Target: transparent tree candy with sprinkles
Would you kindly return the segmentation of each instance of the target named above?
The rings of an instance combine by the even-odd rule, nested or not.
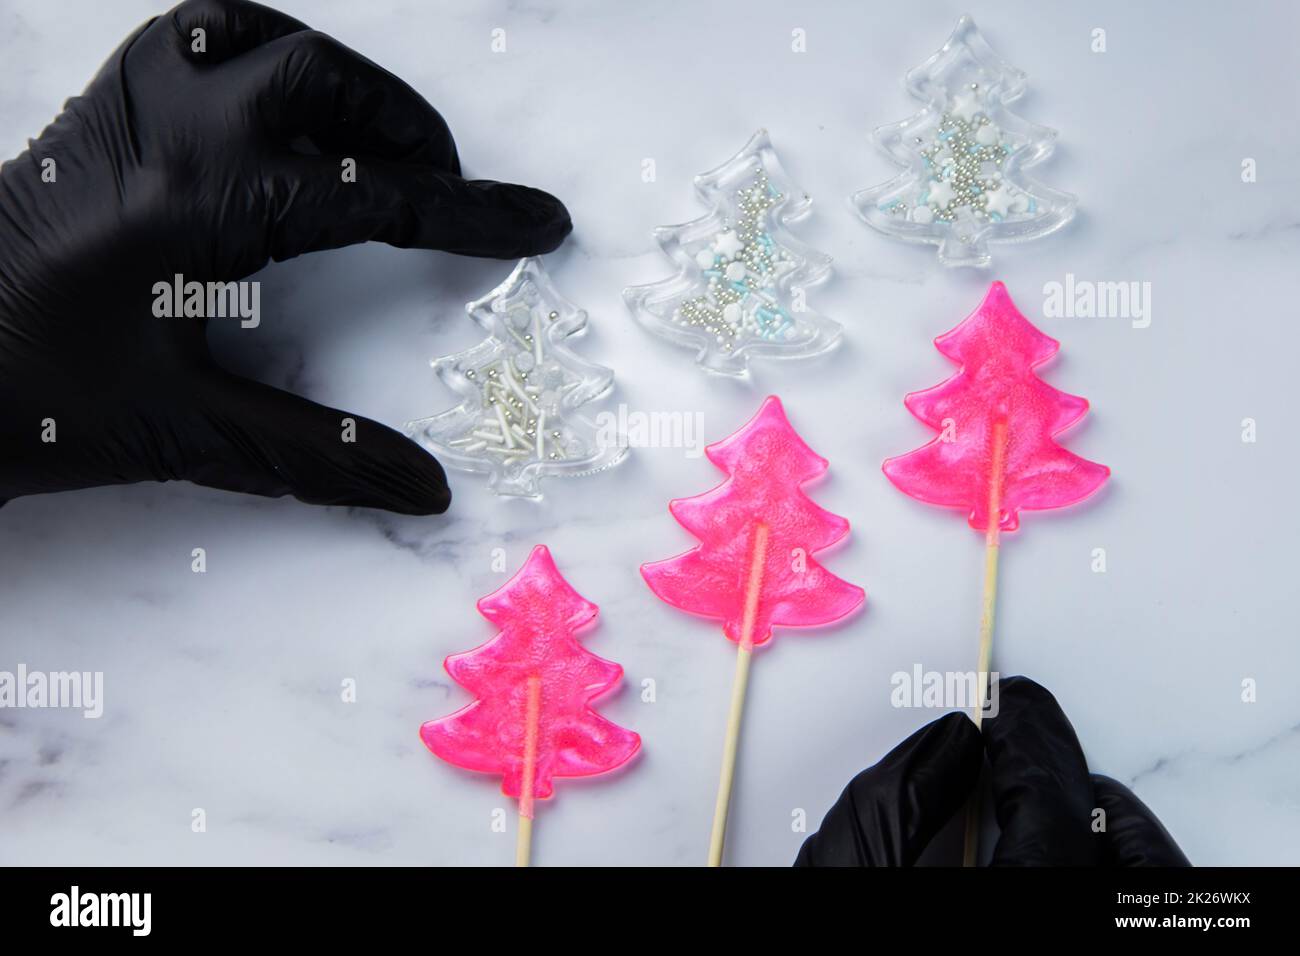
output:
[[[786,224],[809,213],[812,200],[788,179],[764,130],[759,130],[739,153],[717,168],[695,177],[697,196],[713,211],[686,224],[658,227],[653,236],[677,267],[677,274],[661,281],[624,290],[624,298],[631,312],[644,329],[696,352],[697,362],[709,371],[744,376],[750,358],[801,358],[828,351],[838,343],[841,326],[809,309],[804,290],[829,276],[831,257],[804,246],[787,231]]]
[[[585,331],[588,315],[558,294],[538,257],[521,260],[506,281],[465,308],[489,337],[472,349],[433,360],[432,366],[440,379],[464,399],[459,405],[438,415],[408,423],[406,432],[448,467],[489,475],[489,488],[497,494],[538,497],[543,477],[585,475],[616,465],[627,453],[621,437],[597,425],[579,409],[611,391],[614,379],[612,370],[582,360],[565,346],[566,340]]]
[[[1026,90],[1026,74],[1000,60],[968,16],[963,16],[945,46],[904,78],[908,93],[926,105],[917,115],[874,131],[877,145],[905,171],[888,182],[856,193],[851,200],[863,219],[879,231],[904,241],[937,244],[940,261],[949,266],[987,266],[991,261],[989,243],[1026,241],[1051,233],[1072,220],[1076,206],[1075,196],[1044,186],[1023,171],[1049,157],[1057,131],[1025,121],[1005,108]]]
[[[619,686],[623,668],[584,649],[576,634],[594,622],[599,608],[578,594],[558,570],[547,547],[538,544],[519,571],[505,585],[477,602],[478,611],[501,631],[476,649],[447,657],[444,669],[476,699],[449,716],[422,724],[419,737],[432,752],[449,763],[470,770],[502,776],[502,793],[519,801],[520,828],[517,862],[527,864],[535,800],[552,796],[554,778],[591,776],[613,770],[633,758],[641,744],[639,735],[606,719],[591,707],[593,701]]]

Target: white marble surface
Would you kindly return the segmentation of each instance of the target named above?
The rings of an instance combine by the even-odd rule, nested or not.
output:
[[[982,541],[957,516],[907,500],[880,475],[880,460],[928,439],[900,399],[951,371],[929,342],[974,307],[991,275],[942,271],[929,248],[903,247],[870,232],[848,210],[847,195],[894,172],[869,144],[869,129],[913,112],[899,82],[970,10],[998,52],[1031,75],[1021,114],[1062,130],[1058,153],[1037,174],[1082,198],[1077,222],[1044,241],[995,251],[994,274],[1064,351],[1044,377],[1094,403],[1068,447],[1114,468],[1112,484],[1085,508],[1031,516],[1005,546],[995,665],[1051,687],[1073,719],[1093,767],[1131,783],[1199,864],[1300,863],[1300,641],[1294,615],[1298,513],[1294,370],[1300,350],[1294,274],[1300,241],[1294,40],[1300,20],[1291,4],[830,4],[364,3],[286,1],[282,6],[402,75],[445,113],[471,174],[535,183],[566,199],[578,228],[549,264],[559,288],[593,316],[583,354],[618,371],[613,408],[702,411],[707,437],[730,433],[769,391],[782,394],[795,424],[833,464],[815,499],[854,522],[852,541],[826,564],[869,590],[866,613],[827,633],[781,635],[755,662],[728,857],[735,864],[788,864],[800,843],[790,813],[803,807],[814,825],[848,779],[935,714],[889,706],[889,675],[913,666],[964,670],[973,666]],[[602,710],[644,735],[644,753],[627,772],[605,781],[563,781],[536,826],[535,859],[548,864],[698,864],[704,857],[734,653],[715,628],[659,604],[635,569],[692,543],[664,510],[668,498],[707,490],[720,475],[680,449],[647,449],[611,473],[556,488],[544,503],[492,500],[476,476],[454,476],[453,511],[423,520],[241,497],[184,485],[120,487],[14,501],[0,510],[0,669],[103,670],[106,712],[96,721],[65,710],[0,710],[0,863],[505,864],[513,858],[513,835],[491,832],[492,809],[509,805],[489,779],[444,766],[419,744],[417,726],[468,701],[441,671],[441,658],[491,635],[473,600],[504,581],[491,567],[492,548],[505,547],[512,570],[536,541],[549,544],[573,585],[603,608],[588,647],[625,665],[630,684]],[[727,158],[761,125],[816,206],[797,234],[836,257],[835,277],[809,300],[847,327],[842,349],[821,362],[762,366],[750,384],[707,378],[679,350],[646,336],[623,311],[621,288],[666,274],[649,230],[699,214],[689,177]],[[510,265],[374,246],[312,256],[264,271],[261,328],[222,334],[217,348],[231,367],[394,425],[451,404],[426,361],[477,340],[460,306],[501,280]],[[0,154],[14,155],[156,3],[0,1]],[[1151,327],[1114,319],[1043,319],[1042,287],[1065,277],[1152,283]],[[1092,548],[1107,548],[1109,573],[1091,573]],[[507,30],[508,53],[490,53],[490,30]],[[1240,182],[1242,158],[1257,159],[1259,182]],[[207,574],[190,573],[193,547],[207,549]],[[1092,28],[1106,28],[1108,53],[1090,52]],[[791,29],[807,30],[807,53],[790,52]],[[360,699],[342,704],[338,685],[355,678]],[[1258,442],[1240,441],[1244,417],[1258,420]],[[1258,702],[1241,703],[1242,679],[1258,681]],[[657,681],[657,703],[639,701],[642,679]],[[190,832],[194,807],[207,810],[207,833]],[[657,182],[640,180],[645,157],[657,160]]]

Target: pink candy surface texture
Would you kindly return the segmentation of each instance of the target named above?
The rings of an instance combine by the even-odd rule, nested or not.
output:
[[[444,666],[453,679],[478,699],[452,715],[423,724],[419,735],[428,748],[442,759],[466,769],[503,775],[503,793],[520,799],[521,814],[531,817],[532,798],[547,798],[553,793],[552,778],[586,776],[608,772],[629,760],[639,750],[640,736],[607,720],[590,708],[591,701],[618,686],[623,668],[583,649],[574,633],[594,621],[599,608],[579,595],[559,573],[547,547],[538,545],[512,580],[477,603],[479,612],[502,631],[475,650],[448,657]]]
[[[972,528],[988,531],[992,501],[998,503],[999,530],[1016,530],[1019,509],[1051,509],[1076,503],[1096,491],[1111,473],[1106,466],[1081,458],[1057,444],[1053,437],[1081,419],[1089,408],[1086,399],[1059,391],[1038,378],[1033,370],[1056,354],[1060,344],[1037,329],[1018,311],[1001,282],[993,282],[982,304],[955,328],[935,339],[936,349],[961,367],[956,374],[938,386],[906,395],[905,405],[917,418],[941,434],[916,451],[884,461],[883,471],[900,490],[917,500],[966,511]]]
[[[678,522],[702,542],[699,546],[672,559],[642,565],[641,573],[657,597],[680,609],[723,621],[726,635],[737,643],[759,645],[770,639],[772,626],[803,627],[832,623],[861,607],[866,592],[826,571],[811,556],[847,536],[849,522],[811,502],[799,486],[826,473],[828,462],[810,449],[790,425],[779,398],[767,397],[756,416],[735,434],[706,448],[708,458],[731,477],[706,494],[670,502],[669,509]]]

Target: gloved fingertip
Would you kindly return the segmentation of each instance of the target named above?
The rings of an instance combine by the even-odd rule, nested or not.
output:
[[[441,464],[409,438],[379,422],[216,370],[199,380],[197,409],[181,414],[173,425],[178,434],[187,435],[180,477],[228,489],[273,495],[289,493],[304,503],[374,508],[410,515],[432,515],[447,511],[451,496]]]
[[[356,502],[357,506],[372,507],[404,515],[427,516],[442,514],[448,510],[452,495],[443,469],[437,460],[412,441],[392,432],[383,454],[369,464],[361,477],[363,484],[362,499]]]
[[[1050,691],[1032,679],[1022,675],[1014,675],[1001,678],[998,683],[1002,693],[1008,694],[1017,699],[1054,699]]]
[[[463,180],[453,177],[441,177],[445,193],[434,214],[436,221],[430,224],[432,245],[455,253],[502,259],[510,259],[543,254],[555,250],[573,230],[573,224],[569,212],[558,198],[542,190],[523,185],[486,180]]]
[[[1000,833],[993,855],[993,865],[1095,865],[1101,854],[1090,828],[1094,799],[1085,756],[1072,725],[1054,696],[1040,685],[1025,677],[1013,677],[1000,681],[996,690],[997,715],[984,719],[982,729],[991,770],[992,789]]]
[[[169,18],[179,50],[185,58],[196,63],[217,64],[277,38],[306,30],[305,24],[274,9],[257,3],[222,0],[185,0],[170,11]]]
[[[396,513],[415,516],[432,516],[444,514],[450,507],[452,495],[449,487],[444,480],[440,483],[429,482],[424,485],[419,492],[395,503],[387,509]]]
[[[509,247],[510,258],[544,254],[555,250],[572,231],[573,223],[568,210],[558,198],[542,190],[515,184],[498,183],[493,186],[495,203],[518,225],[513,236],[503,236]]]
[[[936,742],[936,746],[959,753],[963,761],[974,764],[977,772],[983,758],[983,740],[979,729],[965,711],[954,711],[943,716],[930,725],[930,734]]]
[[[954,811],[965,800],[978,781],[984,762],[984,741],[979,729],[965,712],[952,712],[934,721],[917,734],[912,777],[923,788],[930,785],[937,792],[948,790],[956,800],[950,807],[946,800],[936,802],[939,817]]]
[[[1054,695],[1044,687],[1028,677],[1018,675],[1000,679],[996,685],[998,717],[1008,716],[1013,717],[1025,712],[1044,708],[1059,711],[1060,707]],[[989,717],[985,725],[986,731],[995,733],[998,726],[996,722],[997,718]],[[1000,726],[1007,726],[1015,721],[1007,720]]]
[[[521,251],[518,255],[539,255],[551,252],[558,248],[573,231],[573,223],[566,209],[561,205],[559,214],[548,223],[537,228],[532,237],[532,245]]]
[[[1192,865],[1177,843],[1154,812],[1129,788],[1111,777],[1093,773],[1091,777],[1097,808],[1103,812],[1100,835],[1105,845],[1105,860],[1109,865],[1124,867],[1165,866],[1187,867]]]
[[[935,836],[965,802],[979,779],[983,756],[983,742],[978,730],[965,714],[954,712],[938,718],[915,732],[874,765],[854,776],[826,815],[817,831],[805,840],[796,860],[796,866],[912,866]]]

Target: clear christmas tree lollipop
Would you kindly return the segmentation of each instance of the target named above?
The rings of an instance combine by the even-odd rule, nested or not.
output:
[[[805,628],[832,623],[859,609],[865,598],[864,590],[829,573],[812,555],[842,540],[849,532],[849,522],[813,503],[800,487],[824,474],[829,463],[810,449],[789,423],[779,398],[769,396],[751,421],[737,432],[705,449],[709,460],[730,475],[725,482],[700,496],[670,501],[670,511],[679,523],[701,541],[699,546],[676,557],[642,565],[641,574],[657,596],[675,607],[723,622],[724,634],[737,644],[737,666],[709,854],[710,866],[721,864],[741,720],[753,648],[769,640],[774,626]]]
[[[582,648],[575,634],[594,621],[599,608],[579,595],[560,574],[547,547],[538,545],[511,581],[478,602],[479,613],[502,629],[493,639],[473,650],[448,657],[444,665],[451,677],[477,699],[452,715],[422,724],[419,737],[434,754],[459,767],[503,776],[502,793],[519,801],[520,826],[516,863],[528,865],[534,801],[552,796],[554,777],[579,777],[604,773],[625,764],[639,749],[641,737],[594,712],[590,702],[617,687],[623,668]]]
[[[1045,235],[1067,224],[1075,213],[1076,197],[1050,188],[1030,178],[1024,170],[1051,155],[1057,131],[1025,121],[1005,108],[1025,91],[1026,74],[1002,61],[986,42],[969,16],[963,16],[942,49],[904,77],[907,91],[926,105],[920,112],[903,121],[876,129],[876,144],[906,171],[888,182],[856,193],[851,199],[865,221],[885,234],[908,241],[937,244],[940,261],[951,266],[987,266],[991,261],[988,243],[1024,241]]]
[[[626,455],[626,443],[585,416],[579,408],[609,392],[615,379],[611,370],[582,360],[567,348],[564,341],[585,331],[588,314],[559,296],[538,257],[521,260],[505,282],[465,307],[471,316],[489,335],[482,343],[466,351],[436,359],[431,364],[440,379],[463,398],[460,404],[438,415],[408,423],[406,432],[450,468],[489,474],[489,488],[501,495],[539,496],[541,478],[554,475],[573,476],[592,473],[615,465]]]
[[[745,375],[750,357],[797,358],[823,353],[837,345],[842,327],[806,308],[803,290],[829,276],[831,257],[803,246],[786,229],[787,223],[806,215],[812,200],[789,181],[763,129],[738,153],[724,164],[695,178],[696,194],[713,209],[708,215],[681,225],[658,227],[653,235],[663,250],[677,264],[677,275],[655,283],[626,289],[623,297],[638,322],[653,333],[696,351],[698,363],[708,370],[732,375]]]

